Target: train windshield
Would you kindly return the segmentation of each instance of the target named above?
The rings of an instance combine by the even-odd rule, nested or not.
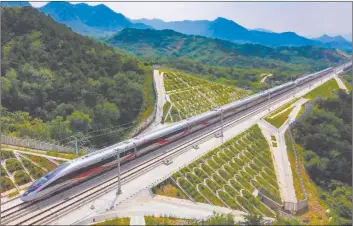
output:
[[[43,184],[52,178],[69,165],[71,163],[64,163],[59,166],[42,177],[33,183],[29,188],[25,194],[27,194],[36,190]]]

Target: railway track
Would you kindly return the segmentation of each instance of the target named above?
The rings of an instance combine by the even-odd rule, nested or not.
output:
[[[65,191],[44,200],[40,200],[29,203],[22,203],[7,209],[1,212],[1,224],[6,225],[34,225],[47,224],[56,219],[69,212],[73,209],[76,209],[96,199],[106,193],[115,189],[118,182],[118,177],[116,176],[104,182],[94,186],[80,193],[64,199],[65,196],[71,188]],[[202,134],[197,136],[194,138],[166,153],[163,153],[154,157],[148,161],[138,165],[132,169],[121,174],[121,183],[125,184],[146,172],[162,164],[162,160],[174,158],[179,155],[191,149],[193,145],[196,145],[214,137],[214,134],[221,131],[219,122],[209,128],[202,131]],[[239,113],[224,121],[224,130],[232,126],[245,118],[250,117],[268,107],[269,104],[273,104],[283,100],[289,97],[298,91],[302,91],[310,85],[308,84],[304,84],[300,87],[289,91],[283,94],[279,97],[274,97],[270,102],[266,101],[249,109],[243,113]],[[61,201],[51,204],[56,199],[61,198]],[[103,177],[110,172],[107,172],[99,177]],[[89,181],[81,183],[83,185],[90,182]],[[319,80],[328,79],[326,78],[318,79]],[[318,81],[313,81],[311,83],[315,83]],[[47,206],[40,208],[45,205]]]

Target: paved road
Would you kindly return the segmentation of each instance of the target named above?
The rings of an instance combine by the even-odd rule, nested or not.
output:
[[[189,219],[196,219],[200,220],[205,219],[212,215],[214,211],[221,213],[232,213],[235,217],[234,216],[235,221],[242,221],[243,219],[244,212],[235,210],[231,210],[227,208],[215,206],[207,204],[199,203],[195,203],[191,201],[173,198],[162,196],[156,196],[152,198],[150,194],[147,190],[145,190],[142,192],[132,200],[124,204],[119,206],[116,210],[105,213],[101,215],[91,217],[84,220],[76,223],[78,225],[88,224],[93,222],[93,218],[97,222],[112,216],[130,216],[131,221],[130,225],[145,225],[144,216],[150,216],[152,215],[157,217],[160,216],[177,216],[178,218]]]
[[[340,89],[342,89],[346,91],[347,93],[348,91],[348,89],[347,88],[343,82],[338,76],[334,76],[335,79]]]
[[[152,122],[150,126],[145,129],[141,134],[146,134],[151,132],[157,129],[159,129],[165,126],[166,125],[161,124],[162,119],[163,115],[163,107],[166,101],[165,97],[166,98],[164,85],[163,72],[159,74],[159,70],[154,70],[153,73],[153,78],[155,85],[156,99],[157,103],[156,116],[154,121]]]

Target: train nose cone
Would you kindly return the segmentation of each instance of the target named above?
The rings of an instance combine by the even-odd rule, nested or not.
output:
[[[32,201],[35,197],[36,196],[32,193],[28,193],[27,191],[22,195],[21,194],[20,199],[25,202]]]

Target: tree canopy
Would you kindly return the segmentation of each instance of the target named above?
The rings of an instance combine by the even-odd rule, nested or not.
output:
[[[330,216],[333,217],[332,223],[338,225],[351,224],[352,214],[352,115],[352,92],[348,94],[341,90],[337,93],[337,97],[321,100],[311,113],[295,127],[294,133],[297,142],[304,148],[303,152],[304,156],[304,165],[310,177],[322,190],[320,197],[330,207],[331,211]]]
[[[31,7],[13,8],[6,7],[1,9],[2,23],[1,44],[2,58],[1,62],[2,70],[2,104],[7,109],[2,119],[7,121],[4,132],[21,136],[52,140],[58,140],[77,132],[86,133],[100,129],[112,127],[136,121],[148,107],[153,106],[154,99],[151,76],[152,67],[146,67],[134,57],[129,57],[106,45],[75,33],[69,28],[62,24],[56,23],[48,16]],[[113,134],[107,140],[116,141],[125,133],[121,132]],[[101,137],[94,140],[95,144],[107,142],[106,138]],[[16,121],[12,117],[19,118],[23,122],[22,126]]]

